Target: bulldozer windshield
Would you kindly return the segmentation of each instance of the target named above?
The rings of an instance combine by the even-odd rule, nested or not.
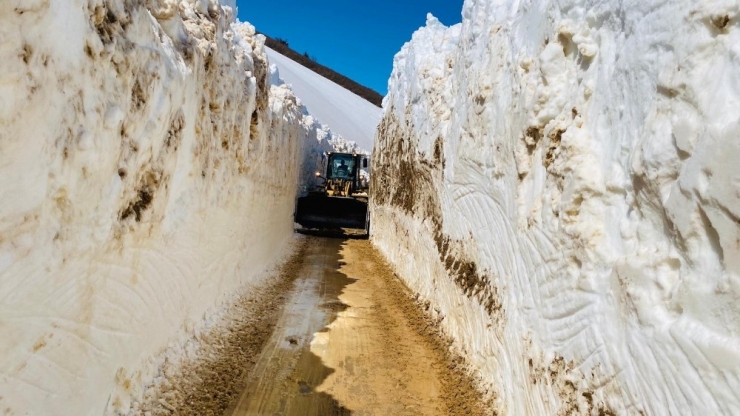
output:
[[[350,179],[354,178],[355,172],[355,160],[352,154],[332,154],[329,160],[328,179],[336,178],[339,179]]]

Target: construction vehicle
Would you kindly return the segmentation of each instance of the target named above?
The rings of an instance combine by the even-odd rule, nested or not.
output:
[[[324,161],[324,175],[319,171],[314,174],[322,183],[309,191],[308,195],[298,198],[294,217],[295,222],[308,229],[363,229],[369,234],[368,198],[369,178],[361,172],[368,168],[368,156],[359,154],[327,152]]]

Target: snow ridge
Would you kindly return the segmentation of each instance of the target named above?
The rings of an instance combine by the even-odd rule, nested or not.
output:
[[[740,414],[740,308],[740,177],[736,168],[740,155],[740,116],[734,111],[740,98],[738,51],[738,4],[733,1],[615,1],[575,0],[556,2],[468,0],[463,7],[463,24],[447,28],[431,17],[396,56],[373,155],[374,180],[371,211],[374,240],[412,289],[431,302],[458,349],[468,359],[502,414]]]
[[[9,414],[57,414],[86,415],[135,413],[149,387],[148,399],[157,400],[149,388],[162,381],[161,367],[188,356],[166,353],[195,338],[234,294],[260,284],[265,278],[264,271],[281,259],[293,236],[292,213],[300,175],[315,168],[304,155],[319,145],[306,139],[322,134],[289,89],[270,85],[264,42],[251,25],[234,23],[234,9],[212,0],[67,0],[61,1],[11,0],[0,9],[0,193],[0,346],[0,409]]]

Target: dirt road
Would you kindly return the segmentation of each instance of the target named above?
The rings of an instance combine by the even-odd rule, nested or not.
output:
[[[448,354],[445,342],[437,336],[418,305],[413,302],[406,289],[392,273],[368,241],[309,237],[301,264],[292,270],[297,274],[271,337],[266,343],[247,377],[245,389],[226,414],[235,416],[260,415],[427,415],[484,414],[479,407],[480,398],[473,388],[470,379],[459,371],[456,362]]]

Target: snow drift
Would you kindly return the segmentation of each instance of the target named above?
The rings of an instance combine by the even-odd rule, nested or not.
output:
[[[468,0],[463,7],[463,24],[447,28],[431,17],[396,57],[373,156],[372,232],[374,241],[394,265],[399,275],[443,318],[441,323],[491,394],[498,412],[515,415],[576,414],[740,414],[740,211],[740,113],[739,9],[736,1],[521,1]]]
[[[233,24],[233,10],[214,1],[190,0],[10,0],[0,7],[0,228],[0,409],[6,414],[61,415],[118,414],[136,410],[136,401],[156,378],[163,361],[179,358],[162,355],[169,343],[199,332],[205,312],[225,301],[239,289],[259,284],[266,270],[280,258],[293,233],[292,214],[300,171],[314,170],[306,156],[316,144],[318,124],[306,116],[289,88],[272,84],[262,39],[249,24]]]

